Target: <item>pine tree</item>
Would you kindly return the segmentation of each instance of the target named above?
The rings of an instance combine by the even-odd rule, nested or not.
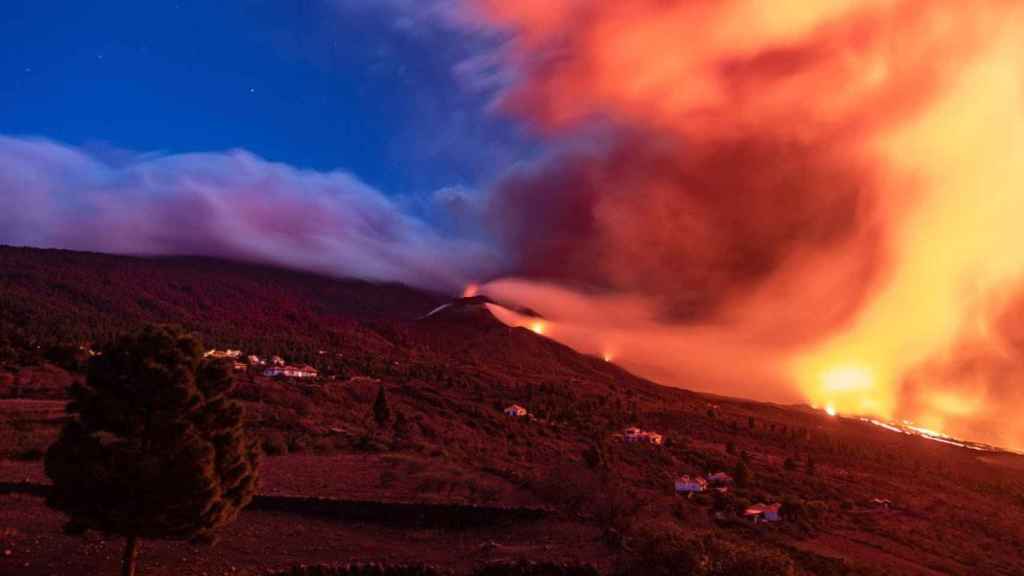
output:
[[[747,485],[751,478],[751,473],[745,461],[741,460],[736,466],[733,474],[736,485],[742,487]]]
[[[233,520],[250,501],[255,487],[258,446],[244,436],[241,406],[227,398],[233,383],[224,362],[204,360],[199,341],[177,328],[154,326],[123,336],[90,362],[86,383],[73,386],[67,410],[71,418],[45,456],[45,471],[54,484],[47,504],[69,515],[69,527],[122,535],[127,539],[121,574],[134,575],[140,539],[194,540],[210,538],[215,530]]]
[[[390,418],[390,410],[386,396],[385,390],[383,384],[381,384],[373,406],[374,419],[378,425],[384,425]]]

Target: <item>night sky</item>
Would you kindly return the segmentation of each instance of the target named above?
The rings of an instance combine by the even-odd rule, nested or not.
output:
[[[387,195],[424,195],[446,187],[478,188],[487,184],[513,162],[536,153],[537,144],[526,137],[521,127],[488,110],[498,88],[484,76],[460,73],[496,41],[449,25],[430,12],[431,3],[367,0],[200,0],[108,1],[5,0],[0,8],[0,134],[18,137],[40,137],[86,150],[114,162],[122,152],[171,154],[244,149],[264,159],[319,171],[345,170]]]

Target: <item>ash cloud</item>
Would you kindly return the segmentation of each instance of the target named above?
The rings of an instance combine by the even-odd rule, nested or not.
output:
[[[496,268],[499,257],[484,244],[443,235],[428,224],[406,214],[387,197],[346,172],[313,172],[267,161],[244,151],[200,154],[142,154],[111,163],[84,151],[47,140],[0,137],[0,243],[132,254],[191,254],[251,260],[338,275],[404,283],[436,289],[455,290],[466,282]]]
[[[503,56],[514,80],[501,96],[498,107],[555,140],[597,123],[611,127],[601,147],[557,153],[543,162],[513,171],[493,192],[486,214],[518,273],[482,287],[505,299],[531,307],[552,320],[543,333],[670,384],[768,399],[835,403],[840,411],[940,422],[950,431],[1021,446],[1024,435],[1005,422],[999,403],[1020,399],[985,343],[984,354],[959,352],[970,345],[958,329],[971,322],[963,288],[983,294],[1024,276],[1024,251],[1009,248],[1016,232],[1007,211],[1018,204],[1021,160],[1016,137],[1024,121],[1021,111],[1021,9],[1013,3],[891,0],[776,2],[769,11],[757,0],[599,2],[595,0],[476,0],[484,24],[509,35]],[[968,357],[977,378],[920,378],[921,371],[948,373]],[[872,378],[854,385],[841,376],[852,370]]]

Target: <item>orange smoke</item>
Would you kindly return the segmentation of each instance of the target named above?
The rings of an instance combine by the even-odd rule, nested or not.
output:
[[[506,56],[521,80],[503,98],[503,107],[551,134],[571,130],[598,117],[629,135],[611,154],[572,160],[574,164],[517,181],[496,200],[503,216],[518,198],[575,196],[547,227],[568,231],[559,236],[518,223],[504,238],[524,248],[524,279],[492,282],[482,290],[538,310],[549,319],[547,335],[599,356],[614,348],[616,362],[669,384],[777,400],[801,398],[834,412],[909,419],[924,426],[1019,448],[1024,446],[1024,428],[1012,416],[1016,377],[1024,378],[1024,350],[994,319],[1005,316],[1024,274],[1024,250],[1018,223],[1024,187],[1024,26],[1020,3],[1007,0],[794,0],[770,3],[757,0],[603,2],[582,0],[478,0],[487,23],[511,34]],[[555,189],[544,188],[553,173],[562,175]]]

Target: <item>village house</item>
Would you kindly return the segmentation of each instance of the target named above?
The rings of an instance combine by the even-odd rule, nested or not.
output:
[[[733,478],[729,474],[725,472],[716,472],[709,475],[707,479],[712,485],[721,486],[727,486],[733,484],[734,482]]]
[[[210,357],[216,359],[238,359],[241,355],[241,350],[233,350],[229,349],[222,351],[215,349],[211,349],[204,353],[204,358]]]
[[[628,443],[647,443],[659,446],[663,444],[664,438],[662,435],[655,432],[645,431],[635,427],[629,427],[624,432],[624,441]]]
[[[314,378],[319,375],[316,369],[307,365],[298,366],[284,365],[273,365],[264,370],[263,375],[267,377],[277,377],[298,378],[302,379],[309,378]]]
[[[683,475],[675,480],[675,492],[681,494],[687,494],[703,492],[707,489],[708,483],[703,477],[697,476],[692,477],[688,475]]]
[[[781,520],[780,513],[781,503],[766,504],[758,503],[747,508],[743,513],[743,517],[756,523],[763,522],[777,522]]]
[[[887,510],[891,508],[892,504],[889,499],[873,498],[870,502],[871,507]]]
[[[524,417],[528,415],[528,410],[524,407],[517,404],[512,404],[514,405],[509,406],[504,409],[504,415],[511,417]]]

